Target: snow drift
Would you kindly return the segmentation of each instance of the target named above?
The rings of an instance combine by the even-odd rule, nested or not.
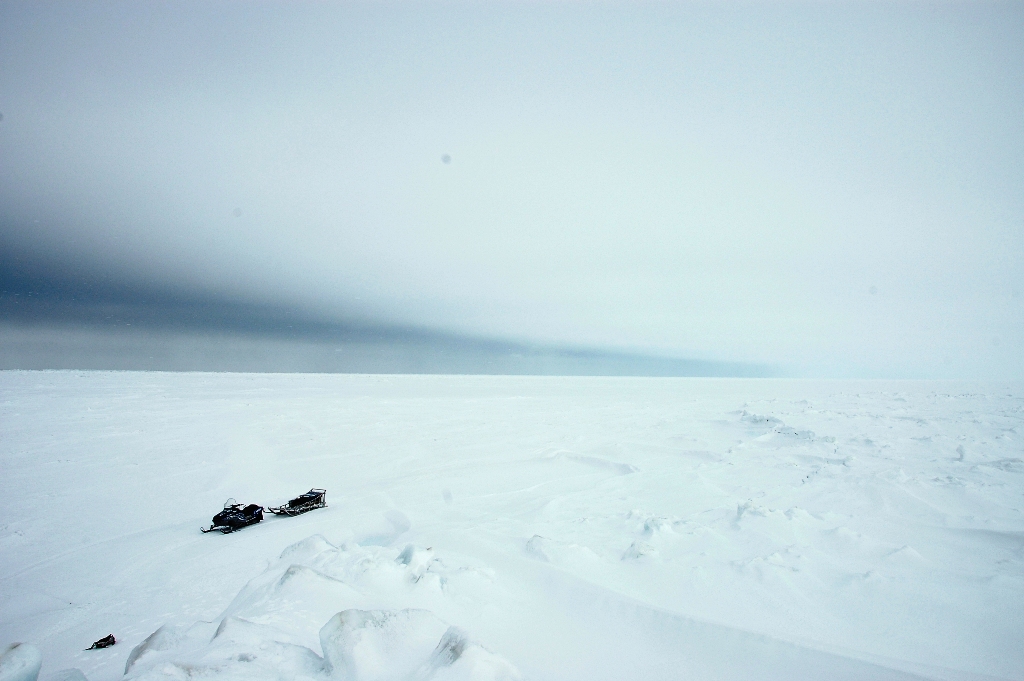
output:
[[[472,639],[466,632],[439,619],[429,610],[417,608],[363,610],[350,607],[334,614],[318,631],[320,655],[308,645],[315,625],[329,610],[354,604],[379,603],[393,593],[428,591],[427,598],[446,599],[450,570],[430,552],[408,545],[400,552],[377,547],[335,547],[318,534],[285,549],[280,559],[241,591],[217,623],[199,622],[183,629],[162,626],[131,651],[124,671],[127,679],[148,681],[201,678],[236,679],[341,679],[345,681],[514,681],[522,677],[513,665]]]

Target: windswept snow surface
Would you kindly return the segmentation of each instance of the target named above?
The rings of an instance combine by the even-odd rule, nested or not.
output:
[[[90,681],[128,679],[905,679],[1024,679],[1024,390],[1021,385],[708,379],[24,372],[1,372],[0,388],[0,648],[22,641],[42,651],[42,681],[86,676]],[[227,498],[275,506],[312,487],[326,487],[329,507],[292,518],[276,516],[231,535],[199,533]],[[110,632],[120,641],[108,650],[82,650]]]

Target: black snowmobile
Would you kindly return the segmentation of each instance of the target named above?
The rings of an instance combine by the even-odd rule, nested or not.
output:
[[[301,495],[278,507],[268,507],[268,510],[275,514],[280,515],[295,516],[319,508],[326,507],[326,490],[314,488],[308,492]]]
[[[200,528],[202,532],[206,533],[218,530],[225,534],[233,532],[263,520],[263,507],[255,504],[250,504],[244,507],[233,499],[228,499],[222,511],[211,518],[213,523],[209,529]]]

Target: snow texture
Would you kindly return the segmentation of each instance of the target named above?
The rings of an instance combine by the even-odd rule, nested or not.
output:
[[[72,668],[59,671],[47,676],[47,681],[89,681],[83,673],[82,671],[76,668]]]
[[[0,378],[0,642],[29,641],[0,663],[6,677],[48,681],[136,679],[532,679],[963,679],[1024,679],[1024,388],[1009,384],[602,378],[2,372]],[[327,488],[328,507],[292,518],[274,516],[231,535],[199,533],[228,498],[274,506],[314,486]],[[86,652],[89,643],[112,631],[119,644]],[[17,659],[29,676],[11,676]]]

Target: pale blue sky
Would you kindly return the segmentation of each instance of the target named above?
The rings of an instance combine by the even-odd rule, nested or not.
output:
[[[1024,5],[1017,3],[344,3],[20,3],[0,5],[0,232],[5,244],[83,270],[249,301],[294,306],[328,317],[357,317],[497,337],[645,351],[702,359],[773,364],[794,375],[1024,377]]]

